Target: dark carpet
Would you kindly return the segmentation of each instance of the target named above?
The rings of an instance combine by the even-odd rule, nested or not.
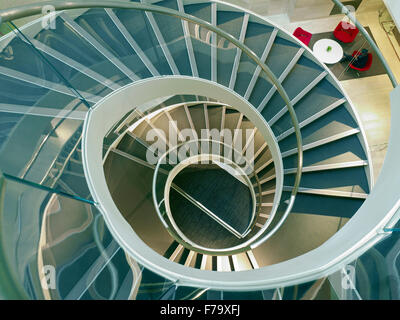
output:
[[[251,219],[252,205],[251,195],[248,187],[225,171],[221,169],[194,170],[190,167],[183,170],[174,180],[176,184],[201,203],[228,224],[241,233],[246,229]],[[170,201],[171,211],[175,221],[184,234],[193,241],[201,245],[212,248],[222,248],[239,244],[243,241],[239,239],[174,190],[171,190],[170,197]]]

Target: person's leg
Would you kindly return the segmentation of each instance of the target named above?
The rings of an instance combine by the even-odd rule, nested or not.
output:
[[[352,55],[347,55],[349,54],[344,53],[343,58],[339,61],[341,62],[345,62],[350,61],[354,58],[353,57]]]
[[[368,56],[363,55],[365,56],[361,56],[353,62],[353,65],[358,68],[365,68],[365,67],[367,64],[368,60]]]

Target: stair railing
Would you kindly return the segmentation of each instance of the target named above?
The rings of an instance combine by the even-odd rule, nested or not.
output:
[[[157,13],[174,17],[197,25],[217,34],[218,36],[227,40],[239,49],[258,65],[275,87],[285,103],[290,116],[296,137],[297,151],[297,170],[293,187],[290,198],[285,211],[281,218],[281,221],[270,231],[264,236],[267,238],[262,238],[256,243],[259,245],[274,234],[283,223],[291,211],[300,185],[303,165],[303,150],[301,133],[299,123],[292,103],[283,86],[268,66],[250,49],[240,41],[225,31],[203,20],[188,14],[174,10],[158,6],[139,3],[116,1],[88,1],[84,2],[64,1],[48,1],[39,3],[27,5],[0,11],[0,23],[11,21],[17,19],[42,13],[43,6],[50,5],[57,11],[62,10],[82,9],[93,8],[107,8],[130,9],[146,12]]]
[[[354,13],[353,13],[339,0],[332,0],[342,11],[355,25],[360,31],[369,43],[376,54],[381,61],[391,81],[394,88],[396,88],[398,84],[395,76],[389,66],[386,59],[385,58],[375,42],[366,30],[359,21],[355,18]]]

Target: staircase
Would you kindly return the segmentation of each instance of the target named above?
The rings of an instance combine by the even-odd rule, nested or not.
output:
[[[203,79],[248,102],[264,127],[269,129],[280,153],[275,158],[260,128],[235,106],[210,96],[178,94],[164,99],[147,108],[132,110],[121,118],[102,136],[104,176],[114,203],[135,234],[155,252],[171,262],[187,268],[233,274],[239,271],[250,271],[284,262],[311,251],[333,236],[360,208],[373,187],[372,166],[365,134],[356,111],[338,82],[326,66],[319,62],[303,44],[277,26],[254,14],[223,2],[168,0],[151,4],[196,17],[222,30],[251,50],[271,71],[285,91],[297,116],[302,139],[302,176],[294,204],[288,217],[284,214],[295,188],[299,152],[290,109],[278,89],[260,66],[230,41],[200,25],[168,14],[124,8],[98,8],[57,11],[54,29],[39,28],[41,20],[4,36],[0,41],[11,57],[0,56],[0,168],[4,173],[54,190],[57,195],[44,197],[35,208],[38,212],[36,253],[43,265],[54,264],[60,275],[58,292],[48,291],[43,297],[63,299],[133,298],[204,297],[205,289],[210,297],[215,293],[223,298],[235,298],[234,292],[220,291],[219,285],[196,289],[180,286],[138,265],[130,255],[135,246],[119,242],[114,228],[105,223],[98,232],[95,216],[105,215],[92,195],[84,155],[83,133],[86,113],[130,85],[164,77],[187,77]],[[214,162],[208,166],[188,166],[176,176],[169,198],[170,210],[154,201],[167,199],[163,193],[167,178],[154,186],[156,165],[149,163],[146,154],[150,147],[145,135],[152,129],[161,129],[168,133],[168,123],[176,121],[175,133],[179,136],[186,127],[201,136],[201,130],[247,130],[253,134],[234,137],[241,140],[241,155],[254,143],[254,170],[241,180],[230,175],[228,171]],[[287,289],[285,294],[264,290],[249,292],[249,298],[271,298],[315,296],[325,281],[320,280]],[[249,233],[239,239],[223,225],[230,217],[241,235],[249,225]],[[114,284],[121,291],[111,292],[103,284],[112,281],[115,267],[119,277]],[[190,199],[202,199],[202,206],[213,209],[214,219]],[[176,232],[173,221],[177,224],[194,243],[189,243]],[[220,140],[210,139],[209,145],[224,143],[221,135]],[[210,189],[221,195],[218,199],[210,196]],[[63,198],[67,194],[86,204]],[[171,143],[166,135],[167,152],[171,152]],[[160,166],[168,174],[174,167]],[[26,270],[21,270],[20,278],[26,278]],[[28,220],[17,228],[29,227]],[[102,240],[95,241],[97,232]],[[253,190],[256,201],[251,200]]]

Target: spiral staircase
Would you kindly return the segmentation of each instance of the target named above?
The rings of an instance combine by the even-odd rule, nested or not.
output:
[[[168,0],[141,3],[123,2],[110,6],[58,11],[46,29],[41,18],[20,29],[9,23],[12,32],[0,39],[0,123],[0,168],[5,178],[3,185],[2,248],[9,267],[16,266],[8,277],[16,282],[15,295],[40,299],[220,299],[228,298],[271,299],[315,297],[326,279],[317,275],[262,283],[263,272],[311,252],[328,240],[340,236],[341,228],[358,212],[373,187],[372,163],[364,131],[356,111],[335,77],[302,43],[272,23],[238,7],[220,2]],[[166,148],[158,157],[168,159],[177,151],[173,139],[198,146],[206,140],[207,149],[199,148],[199,155],[208,156],[208,162],[150,163],[147,155],[152,146],[147,134],[156,129],[163,131]],[[202,137],[202,131],[213,131],[228,131],[241,148],[232,150],[244,158],[249,147],[254,146],[251,171],[235,176],[233,167],[220,162],[221,153],[210,155],[213,145],[224,146],[225,135]],[[43,286],[42,267],[54,265],[57,276],[55,288]],[[186,128],[195,134],[187,141],[181,137]],[[95,181],[101,178],[105,188],[101,189]]]

